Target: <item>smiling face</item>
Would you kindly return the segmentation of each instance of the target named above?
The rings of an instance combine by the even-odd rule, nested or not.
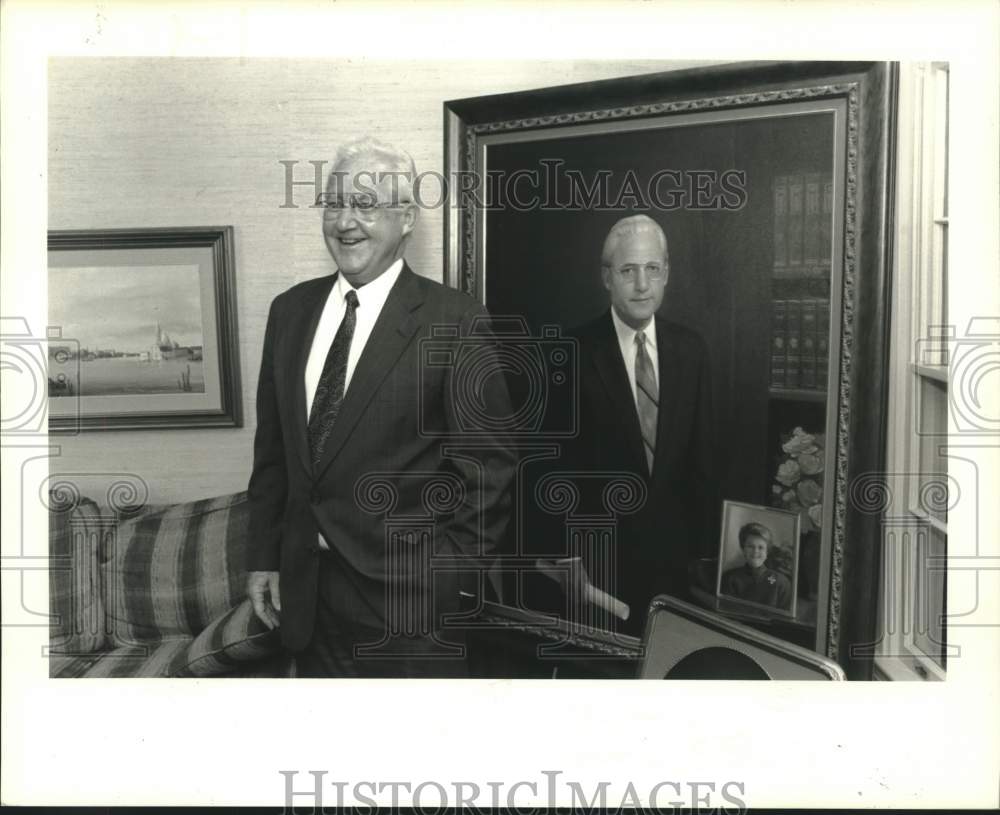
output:
[[[325,207],[323,215],[323,231],[325,243],[340,271],[354,287],[362,286],[378,277],[403,255],[406,239],[416,225],[417,207],[411,202],[402,202],[398,183],[395,191],[392,176],[386,176],[378,184],[379,175],[391,171],[375,158],[360,157],[340,164],[333,168],[341,181],[338,190],[330,188],[327,193],[336,192],[348,200],[353,196],[374,197],[380,205],[363,213],[350,206],[340,209]]]
[[[636,234],[625,235],[619,241],[602,268],[602,280],[610,296],[612,306],[621,320],[636,331],[645,328],[662,303],[669,272],[669,268],[659,236],[650,229]]]
[[[754,569],[762,567],[766,561],[768,546],[766,541],[758,535],[750,535],[745,540],[742,546],[742,549],[747,565]]]

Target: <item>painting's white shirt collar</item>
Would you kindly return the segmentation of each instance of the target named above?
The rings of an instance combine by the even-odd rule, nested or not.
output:
[[[623,357],[627,360],[633,360],[635,355],[635,337],[638,332],[623,321],[612,306],[611,311],[616,333],[617,334]],[[652,317],[643,329],[646,340],[646,350],[654,362],[657,358],[657,342],[655,326],[655,317]]]

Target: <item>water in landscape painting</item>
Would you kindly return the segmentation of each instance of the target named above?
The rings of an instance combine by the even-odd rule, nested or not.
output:
[[[49,396],[95,396],[204,393],[202,310],[198,266],[168,266],[107,267],[54,267],[49,270],[49,323],[61,330],[62,339],[49,342]]]

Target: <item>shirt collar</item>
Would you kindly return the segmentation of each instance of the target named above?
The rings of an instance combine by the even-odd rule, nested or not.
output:
[[[621,348],[625,351],[633,350],[635,346],[635,337],[637,332],[621,319],[612,305],[611,312],[615,329]],[[655,353],[657,348],[655,325],[655,315],[643,329],[646,338],[647,350],[651,353]]]
[[[353,289],[358,292],[359,304],[376,303],[379,311],[387,298],[388,294],[401,272],[403,265],[403,259],[398,259],[383,273],[360,289],[354,289],[344,275],[338,273],[334,288],[336,295],[340,301],[345,300],[347,292]]]

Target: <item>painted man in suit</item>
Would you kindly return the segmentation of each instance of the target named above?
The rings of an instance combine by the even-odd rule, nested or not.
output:
[[[701,337],[693,331],[657,316],[670,275],[668,245],[662,228],[649,216],[637,215],[619,220],[606,236],[601,259],[601,279],[611,301],[608,312],[574,332],[579,342],[580,376],[580,435],[571,452],[571,465],[582,470],[633,473],[645,479],[648,499],[638,513],[619,517],[617,549],[612,562],[592,564],[588,569],[595,584],[615,594],[631,607],[625,632],[641,634],[649,601],[658,592],[686,596],[688,564],[711,549],[713,509],[711,384],[707,348]],[[613,571],[614,585],[600,585],[607,577]]]
[[[298,676],[454,676],[466,671],[463,659],[431,657],[456,656],[456,649],[430,648],[426,636],[393,650],[387,634],[425,629],[440,633],[442,616],[458,610],[459,588],[476,587],[475,569],[484,564],[508,521],[510,465],[507,452],[496,440],[460,423],[452,365],[425,365],[420,346],[436,327],[445,327],[445,351],[455,351],[486,315],[481,305],[465,295],[415,275],[402,257],[419,215],[411,187],[416,174],[411,157],[399,149],[366,137],[340,148],[323,197],[323,236],[338,272],[291,287],[273,301],[268,319],[258,389],[253,471],[248,490],[251,509],[248,592],[258,616],[270,627],[280,626],[283,644],[297,655]],[[510,414],[509,398],[502,374],[486,378],[480,405],[500,416]],[[427,518],[437,514],[432,540],[404,531],[387,543],[390,518]],[[445,455],[441,442],[469,433],[477,444],[475,455]],[[428,570],[429,557],[451,559],[454,569]]]

